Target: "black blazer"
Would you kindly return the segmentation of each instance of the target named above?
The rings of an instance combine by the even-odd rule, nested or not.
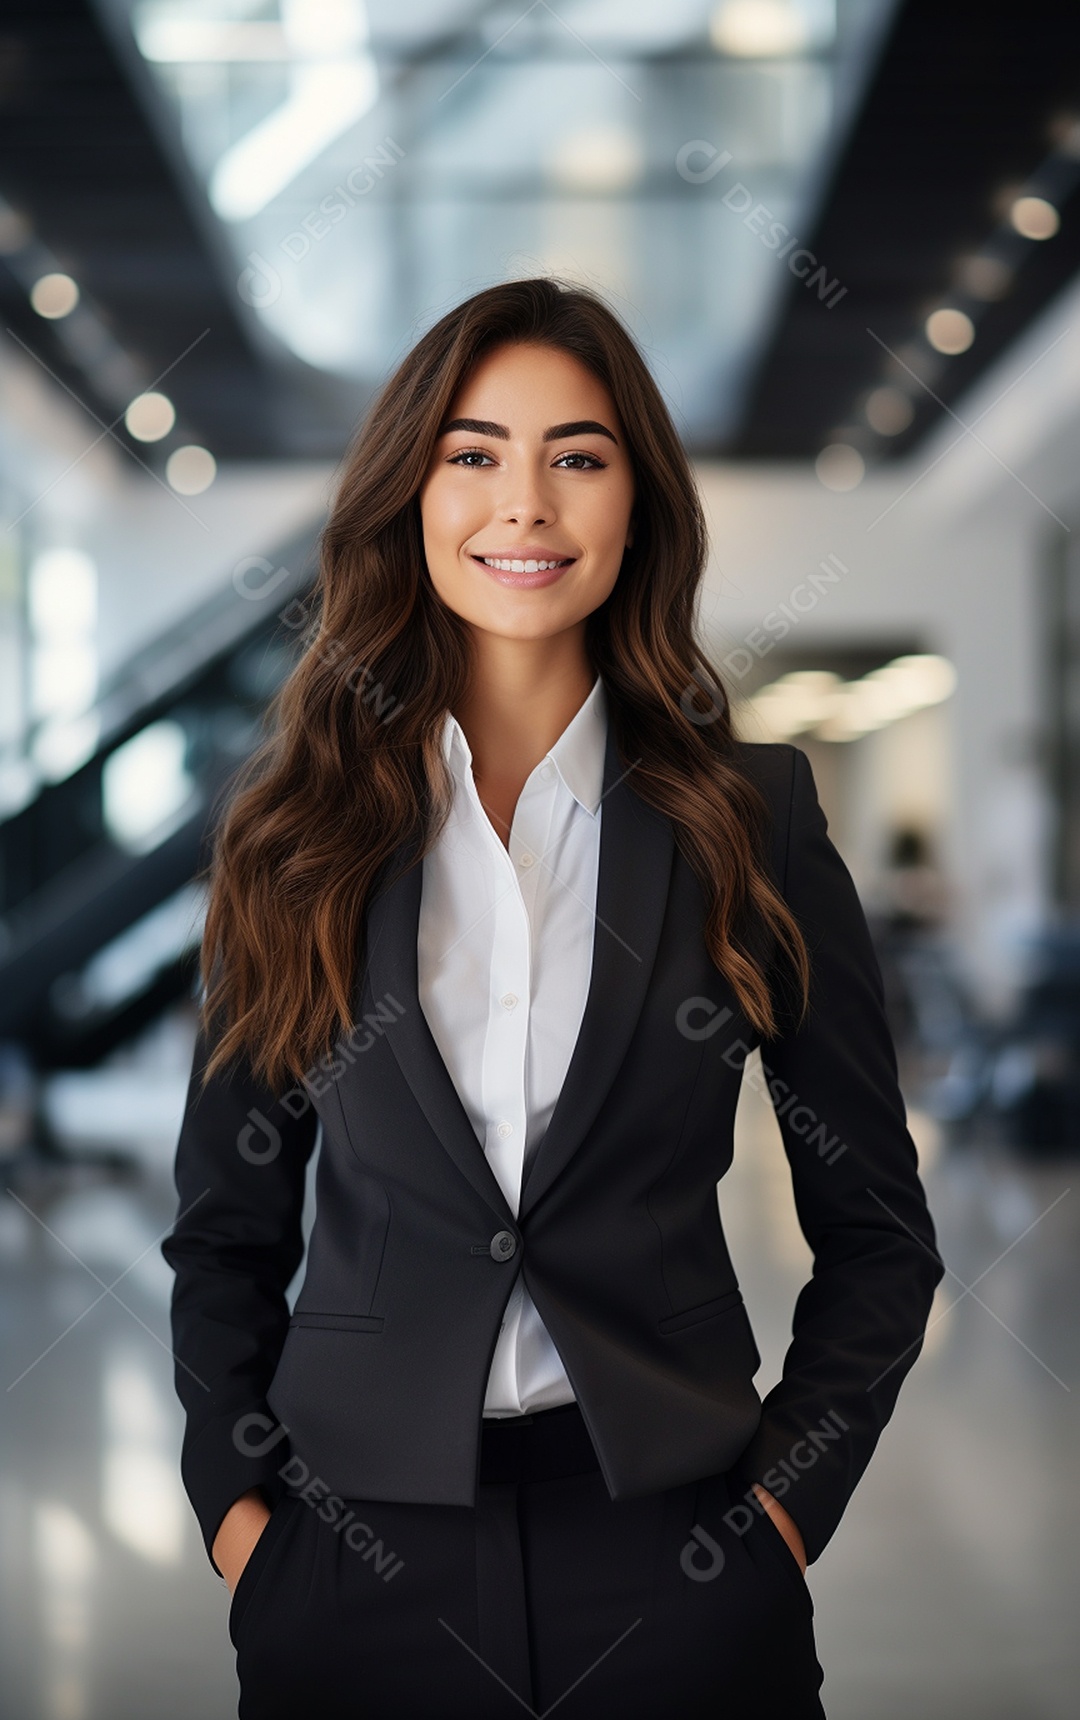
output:
[[[178,1391],[187,1413],[181,1472],[209,1550],[226,1509],[248,1487],[306,1483],[328,1514],[334,1498],[475,1504],[483,1398],[503,1311],[519,1271],[562,1358],[614,1501],[732,1469],[740,1491],[759,1479],[791,1512],[813,1561],[832,1535],[918,1354],[941,1264],[909,1134],[875,955],[852,879],[829,837],[807,756],[793,745],[740,743],[737,755],[772,809],[771,872],[804,929],[812,960],[812,1011],[806,1024],[762,1045],[704,948],[704,893],[675,843],[672,825],[636,794],[608,730],[594,956],[581,1032],[554,1113],[525,1173],[518,1217],[508,1207],[417,1002],[417,935],[422,869],[414,864],[372,900],[354,997],[356,1026],[302,1082],[275,1095],[242,1063],[196,1090],[208,1049],[200,1032],[175,1163],[180,1215],[162,1250],[176,1272],[172,1320]],[[746,1053],[759,1043],[814,1270],[797,1299],[782,1378],[761,1402],[752,1379],[761,1362],[720,1224],[716,1187],[732,1161],[734,1116]],[[303,1285],[291,1315],[285,1293],[304,1255],[301,1221],[306,1165],[322,1122],[314,1222]]]

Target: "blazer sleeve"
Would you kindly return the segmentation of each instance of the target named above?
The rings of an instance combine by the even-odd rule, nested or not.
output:
[[[763,1069],[791,1170],[798,1220],[814,1255],[812,1275],[797,1298],[781,1379],[764,1399],[759,1427],[734,1468],[741,1489],[757,1481],[781,1500],[802,1533],[809,1562],[817,1558],[832,1535],[895,1405],[901,1384],[921,1348],[935,1289],[944,1274],[900,1090],[894,1045],[885,1015],[882,976],[853,879],[829,837],[807,754],[791,746],[793,775],[783,890],[806,938],[811,964],[810,1010],[801,1027],[761,1043]]]
[[[318,1118],[309,1096],[299,1087],[277,1096],[255,1079],[245,1059],[236,1060],[199,1089],[210,1048],[200,1026],[175,1159],[178,1215],[161,1251],[175,1272],[171,1310],[176,1389],[186,1414],[181,1460],[182,1480],[198,1520],[208,1555],[228,1506],[251,1487],[262,1486],[272,1504],[279,1493],[278,1472],[290,1455],[286,1438],[265,1400],[288,1329],[287,1289],[303,1256],[302,1220],[306,1167],[315,1143]]]

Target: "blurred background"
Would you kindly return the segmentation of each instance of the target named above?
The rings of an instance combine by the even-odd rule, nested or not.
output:
[[[1080,1000],[1080,33],[1070,0],[998,8],[933,0],[57,0],[0,0],[0,1372],[0,1712],[6,1720],[215,1720],[236,1712],[225,1600],[180,1487],[162,1238],[174,1215],[171,1163],[191,1061],[204,830],[215,795],[256,741],[266,703],[294,660],[316,538],[342,448],[374,390],[426,326],[470,293],[505,277],[552,272],[601,290],[641,343],[695,462],[713,531],[700,631],[727,680],[743,736],[802,746],[875,933],[911,1120],[947,1266],[924,1351],[839,1532],[810,1572],[830,1720],[1060,1720],[1075,1713],[1078,1480]],[[764,1358],[759,1391],[778,1377],[794,1296],[809,1268],[771,1109],[748,1078],[722,1211]]]

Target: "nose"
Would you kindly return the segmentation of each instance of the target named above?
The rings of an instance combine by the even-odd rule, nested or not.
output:
[[[499,520],[508,525],[544,526],[552,524],[556,515],[553,500],[547,492],[543,476],[524,462],[508,462],[505,478],[498,502],[497,511]]]

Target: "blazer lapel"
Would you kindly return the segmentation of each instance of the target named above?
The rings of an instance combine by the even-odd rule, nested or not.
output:
[[[525,1166],[518,1217],[523,1217],[566,1166],[597,1114],[624,1057],[641,1011],[656,956],[667,899],[675,843],[671,823],[632,792],[633,770],[622,767],[609,723],[604,769],[596,914],[591,975],[582,1023],[559,1097],[544,1135]],[[368,915],[368,975],[373,999],[392,996],[406,1007],[386,1037],[409,1086],[437,1137],[476,1190],[507,1222],[514,1218],[438,1049],[419,1002],[417,946],[423,867],[418,860],[372,900]],[[357,990],[357,1012],[362,991],[362,975]]]
[[[390,995],[404,1004],[404,1012],[386,1035],[403,1075],[437,1137],[479,1194],[509,1223],[514,1217],[439,1051],[418,999],[418,937],[423,867],[418,860],[371,902],[368,917],[368,976],[374,1001]],[[357,993],[362,994],[362,976]]]
[[[569,1162],[596,1117],[623,1060],[642,1009],[656,957],[667,902],[675,844],[671,822],[640,799],[632,789],[633,769],[622,766],[609,722],[604,774],[593,959],[584,1015],[565,1078],[547,1128],[524,1170],[518,1218],[534,1206]]]

